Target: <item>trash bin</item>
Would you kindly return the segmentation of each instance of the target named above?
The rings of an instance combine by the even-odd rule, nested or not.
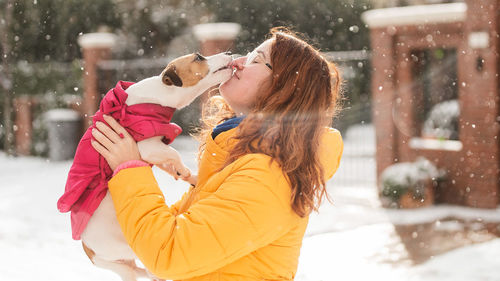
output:
[[[48,123],[49,160],[54,161],[59,161],[71,159],[73,158],[78,144],[81,137],[81,117],[78,112],[70,109],[54,109],[46,112],[45,117]]]

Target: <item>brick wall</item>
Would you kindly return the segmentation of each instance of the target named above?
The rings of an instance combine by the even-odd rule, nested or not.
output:
[[[494,207],[498,206],[499,153],[499,125],[496,119],[499,111],[498,101],[499,95],[498,89],[499,55],[498,34],[499,30],[498,25],[500,4],[500,0],[468,0],[467,20],[465,27],[465,38],[468,38],[471,32],[484,31],[489,34],[489,44],[488,48],[474,49],[468,46],[465,49],[465,58],[462,64],[458,66],[461,73],[465,88],[461,97],[462,104],[461,113],[462,120],[460,130],[460,138],[464,146],[465,159],[464,166],[470,168],[470,173],[463,174],[463,179],[467,184],[467,192],[465,198],[465,205],[483,207]],[[477,59],[485,60],[482,71],[477,70]]]

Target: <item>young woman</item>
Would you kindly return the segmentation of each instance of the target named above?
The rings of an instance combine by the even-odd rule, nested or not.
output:
[[[219,124],[207,132],[201,150],[197,184],[178,202],[170,207],[165,205],[163,196],[148,165],[140,161],[137,145],[122,127],[110,117],[106,119],[111,128],[99,123],[93,145],[106,159],[116,174],[109,182],[109,189],[115,205],[117,217],[127,241],[145,266],[159,278],[182,280],[293,280],[297,269],[300,250],[310,211],[316,210],[326,193],[325,181],[332,177],[339,165],[343,147],[342,139],[338,131],[328,127],[337,106],[340,78],[336,69],[317,50],[288,31],[272,28],[271,37],[246,56],[234,60],[232,66],[237,69],[231,79],[221,85],[219,90],[223,100],[219,99],[217,113]],[[205,118],[214,120],[213,114]]]

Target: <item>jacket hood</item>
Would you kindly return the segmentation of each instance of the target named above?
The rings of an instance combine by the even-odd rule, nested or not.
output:
[[[341,157],[343,152],[343,142],[342,137],[339,131],[333,128],[325,128],[325,131],[320,141],[320,147],[319,151],[321,164],[322,163],[325,174],[325,181],[331,178],[337,170],[340,164]]]

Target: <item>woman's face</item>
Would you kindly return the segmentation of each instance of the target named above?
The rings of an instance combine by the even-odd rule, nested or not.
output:
[[[271,85],[271,79],[272,71],[270,61],[270,53],[273,39],[268,39],[246,56],[234,60],[230,65],[236,69],[233,76],[221,85],[219,89],[221,95],[237,115],[246,115],[251,111],[257,98],[258,94],[269,89]]]

